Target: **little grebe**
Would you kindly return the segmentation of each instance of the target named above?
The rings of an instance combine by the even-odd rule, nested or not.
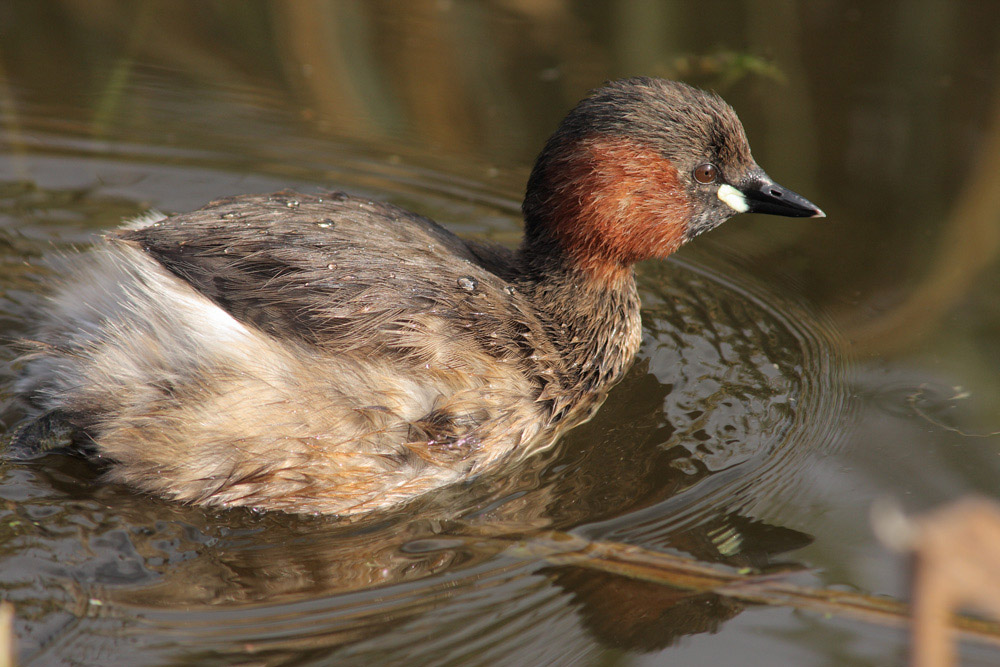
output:
[[[232,197],[172,218],[146,217],[110,234],[65,280],[28,344],[18,391],[37,412],[17,440],[38,439],[61,429],[78,434],[77,442],[110,465],[107,477],[157,495],[194,503],[351,515],[392,506],[546,447],[558,428],[582,421],[630,365],[640,343],[640,305],[631,265],[646,258],[663,257],[737,213],[749,211],[801,217],[824,215],[808,200],[775,184],[753,160],[742,126],[733,110],[718,97],[677,82],[638,77],[606,84],[574,108],[547,142],[530,176],[523,206],[526,236],[517,251],[459,238],[429,220],[399,208],[339,194],[318,196],[290,193]]]

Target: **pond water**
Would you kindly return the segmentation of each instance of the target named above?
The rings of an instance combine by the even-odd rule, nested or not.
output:
[[[188,508],[103,483],[90,463],[65,453],[0,462],[0,592],[15,606],[19,654],[24,664],[799,664],[895,664],[904,660],[907,638],[901,629],[650,582],[577,556],[591,544],[617,545],[735,571],[795,570],[800,585],[907,598],[905,561],[876,542],[867,517],[873,500],[890,497],[914,512],[975,491],[995,498],[1000,459],[1000,144],[1000,12],[987,3],[716,3],[420,2],[400,3],[124,2],[67,0],[0,5],[0,326],[7,341],[23,334],[52,274],[45,260],[91,243],[97,233],[150,208],[183,213],[220,196],[294,188],[312,193],[336,188],[402,205],[461,233],[515,245],[520,235],[519,200],[532,159],[560,118],[587,90],[610,78],[638,74],[676,77],[721,92],[743,118],[758,161],[779,181],[825,209],[825,221],[739,216],[666,261],[638,267],[645,337],[638,361],[596,416],[515,470],[435,493],[400,511],[347,525],[330,518]],[[9,389],[15,368],[7,351],[0,391],[8,431],[21,415]],[[996,664],[1000,650],[965,642],[962,664]]]

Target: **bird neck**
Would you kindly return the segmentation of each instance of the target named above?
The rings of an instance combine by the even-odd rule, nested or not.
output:
[[[619,380],[631,364],[641,344],[640,302],[632,268],[628,267],[612,273],[595,274],[560,257],[557,249],[551,248],[542,256],[529,247],[522,246],[521,257],[528,283],[522,287],[529,292],[537,309],[542,312],[551,339],[559,351],[564,371],[564,382],[579,393],[589,393],[602,390]]]
[[[618,380],[631,363],[641,341],[640,305],[632,266],[639,260],[670,255],[687,240],[687,228],[694,206],[673,163],[646,143],[620,136],[558,132],[545,147],[529,177],[524,204],[525,237],[519,252],[536,307],[549,316],[552,340],[559,346],[569,382],[585,391],[599,390]]]

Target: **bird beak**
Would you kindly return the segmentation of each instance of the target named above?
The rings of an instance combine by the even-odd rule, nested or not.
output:
[[[719,198],[731,206],[733,205],[724,196],[732,197],[741,196],[744,207],[741,212],[752,212],[794,217],[826,217],[824,212],[802,196],[775,183],[763,172],[750,176],[742,181],[737,188],[724,185],[720,187]],[[732,192],[722,193],[722,187],[729,187]]]

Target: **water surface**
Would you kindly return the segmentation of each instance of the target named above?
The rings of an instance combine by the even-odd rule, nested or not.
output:
[[[647,583],[546,556],[537,547],[571,550],[592,541],[629,545],[737,569],[803,568],[802,583],[904,597],[905,565],[876,542],[866,520],[872,499],[891,495],[916,510],[974,491],[995,496],[1000,440],[998,374],[1000,208],[996,92],[1000,16],[971,2],[913,9],[905,3],[714,4],[641,9],[630,3],[407,3],[92,3],[52,2],[0,7],[0,26],[18,26],[0,42],[0,325],[8,338],[23,333],[51,275],[45,258],[88,245],[98,232],[145,210],[188,211],[216,197],[290,187],[312,192],[336,188],[406,206],[463,234],[516,244],[520,192],[534,154],[567,108],[603,79],[631,74],[674,75],[721,91],[743,117],[757,159],[777,180],[816,201],[830,216],[823,222],[740,216],[669,260],[639,267],[645,338],[638,361],[595,418],[516,470],[434,494],[398,512],[345,526],[333,519],[188,508],[101,483],[89,462],[62,454],[0,464],[0,588],[16,609],[21,658],[39,664],[259,663],[264,664],[888,664],[904,655],[905,635],[861,622],[738,603],[726,597]],[[969,644],[967,664],[991,664],[998,654]],[[4,366],[7,429],[17,423]]]

